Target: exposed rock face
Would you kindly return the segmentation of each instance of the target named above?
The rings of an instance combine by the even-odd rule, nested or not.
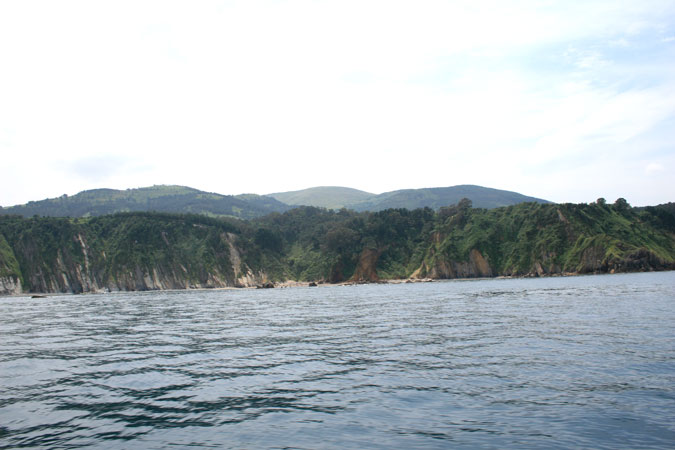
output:
[[[343,273],[344,269],[342,261],[338,261],[331,269],[331,271],[328,280],[329,283],[337,283],[341,282],[345,280]]]
[[[507,276],[516,275],[516,276],[520,275],[540,277],[554,275],[563,273],[560,266],[554,263],[556,255],[554,252],[545,252],[534,262],[532,267],[528,273],[507,272],[502,275],[509,275]]]
[[[19,279],[9,276],[11,277],[0,277],[0,295],[13,295],[22,293],[21,281]]]
[[[369,282],[378,281],[379,279],[376,268],[379,257],[381,253],[379,250],[368,248],[362,251],[359,257],[359,260],[354,274],[351,281],[362,282]]]
[[[40,263],[31,259],[36,254],[29,249],[20,248],[25,251],[24,258],[32,262],[31,266],[36,267],[37,270],[30,271],[27,276],[31,288],[31,292],[46,292],[79,293],[99,290],[102,286],[97,272],[88,271],[81,265],[73,260],[72,255],[68,254],[64,257],[60,249],[57,253],[56,262],[48,273]]]
[[[217,288],[230,287],[235,285],[228,277],[219,271],[215,271],[210,273],[204,273],[197,282],[188,278],[185,268],[179,271],[161,266],[154,267],[150,270],[144,270],[137,265],[134,270],[120,274],[113,280],[111,280],[103,286],[103,290],[116,291],[136,291],[151,290],[184,289]]]
[[[603,259],[604,251],[601,247],[591,247],[583,253],[580,267],[578,273],[603,273],[634,272],[660,270],[670,270],[675,269],[675,264],[670,264],[665,261],[653,253],[645,249],[639,249],[626,255],[624,258],[615,258]]]
[[[138,264],[132,267],[121,267],[113,272],[106,264],[106,256],[104,252],[99,256],[88,244],[84,236],[77,235],[72,238],[76,244],[73,248],[57,250],[55,259],[51,264],[43,260],[40,251],[30,243],[17,245],[16,250],[21,257],[28,269],[25,274],[30,292],[71,293],[181,289],[237,287],[252,287],[270,282],[264,272],[255,273],[242,262],[239,251],[235,244],[235,236],[228,233],[222,237],[229,247],[229,263],[219,265],[191,267],[191,271],[181,264],[159,262],[147,268]],[[24,291],[19,279],[15,277],[1,277],[0,282],[0,295],[18,294]],[[167,239],[163,235],[163,240],[166,245]]]
[[[603,261],[605,252],[603,248],[597,246],[593,246],[586,249],[583,253],[581,259],[581,266],[578,271],[582,273],[606,272],[607,268],[606,261]]]
[[[430,268],[425,263],[417,270],[413,273],[412,278],[421,278],[428,277],[438,279],[470,278],[485,277],[491,277],[495,275],[489,264],[480,252],[476,249],[472,249],[469,254],[469,261],[449,261],[442,258],[436,258],[434,263]]]
[[[481,253],[478,250],[474,249],[470,253],[470,258],[469,263],[471,272],[476,274],[480,277],[493,277],[493,272],[489,265]]]

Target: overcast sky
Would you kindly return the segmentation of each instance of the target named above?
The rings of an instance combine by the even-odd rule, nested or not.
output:
[[[324,185],[348,186],[376,193],[398,189],[474,184],[518,192],[559,202],[589,202],[604,196],[609,202],[624,196],[633,206],[675,201],[675,4],[672,0],[494,1],[190,1],[0,0],[0,205],[6,206],[102,187],[122,189],[160,184],[179,184],[222,194],[267,193]]]

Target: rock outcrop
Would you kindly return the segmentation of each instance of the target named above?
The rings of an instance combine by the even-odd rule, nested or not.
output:
[[[473,249],[469,252],[469,256],[467,261],[448,260],[448,259],[436,256],[431,265],[425,262],[412,274],[411,278],[455,279],[456,278],[475,278],[492,277],[496,275],[491,267],[479,250]]]
[[[20,279],[10,276],[5,277],[0,277],[0,295],[14,295],[22,293],[22,288]]]
[[[381,251],[370,248],[365,248],[360,254],[356,269],[350,281],[359,282],[372,282],[379,281],[379,277],[377,273],[377,264]]]
[[[622,257],[616,257],[604,258],[605,249],[598,247],[591,247],[583,253],[580,265],[578,272],[583,274],[590,273],[610,273],[633,272],[639,272],[659,270],[671,270],[675,269],[675,264],[669,263],[652,252],[645,249],[638,249],[627,254]]]

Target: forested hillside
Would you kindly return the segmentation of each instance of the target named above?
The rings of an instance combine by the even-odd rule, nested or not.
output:
[[[387,209],[415,209],[428,207],[436,210],[441,207],[454,204],[465,198],[470,199],[475,207],[486,208],[493,208],[513,205],[525,202],[549,203],[548,201],[509,191],[473,185],[459,185],[447,187],[396,190],[379,194],[374,194],[350,188],[325,186],[321,187],[316,187],[295,191],[268,194],[268,196],[290,205],[301,206],[314,206],[335,209],[345,208],[357,211],[379,211]]]
[[[461,199],[466,198],[471,200],[474,207],[484,208],[488,209],[513,205],[526,202],[549,203],[548,201],[514,192],[472,185],[460,185],[456,186],[415,189],[406,189],[387,192],[356,202],[351,203],[346,206],[357,211],[379,211],[394,208],[401,208],[414,209],[422,207],[428,207],[435,209],[458,203]]]
[[[675,269],[675,216],[665,207],[632,208],[621,198],[611,205],[601,200],[592,204],[553,204],[527,203],[495,209],[474,208],[466,198],[456,205],[439,209],[392,209],[376,212],[335,211],[312,207],[302,207],[249,221],[198,216],[151,213],[128,213],[76,219],[0,216],[0,293],[37,292],[81,292],[111,290],[176,289],[205,287],[250,286],[287,280],[326,282],[355,282],[393,279],[526,276]]]
[[[81,217],[97,216],[122,212],[162,212],[203,214],[213,216],[229,216],[247,219],[261,216],[273,212],[282,212],[291,208],[271,197],[248,194],[233,196],[210,193],[187,187],[162,185],[142,188],[122,190],[106,189],[99,189],[84,191],[72,196],[63,196],[0,209],[0,214],[10,214],[26,216]]]
[[[527,202],[549,202],[513,192],[470,185],[435,188],[398,190],[377,195],[355,189],[342,187],[317,187],[296,191],[284,192],[266,195],[244,194],[233,196],[206,192],[188,187],[171,185],[159,185],[150,187],[123,190],[107,189],[98,189],[83,191],[75,195],[30,202],[26,204],[0,208],[0,215],[67,217],[90,217],[125,212],[163,212],[207,215],[217,217],[234,217],[244,219],[253,219],[275,212],[283,212],[298,206],[313,206],[335,209],[347,208],[357,211],[378,211],[395,208],[417,209],[427,207],[435,209],[456,203],[463,198],[469,198],[476,207],[493,208]]]

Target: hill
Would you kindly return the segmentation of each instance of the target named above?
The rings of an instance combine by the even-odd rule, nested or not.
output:
[[[358,211],[379,211],[391,208],[403,208],[412,209],[426,207],[434,209],[455,204],[464,198],[471,200],[474,207],[490,209],[527,202],[551,203],[542,199],[527,196],[514,192],[471,185],[457,185],[459,186],[432,188],[412,189],[399,190],[388,192],[354,203],[349,204],[348,208]]]
[[[321,207],[332,209],[339,209],[345,207],[350,208],[350,205],[367,200],[375,195],[367,192],[347,187],[327,186],[321,186],[296,191],[292,191],[267,194],[267,196],[275,199],[288,205],[297,205]]]
[[[527,202],[547,203],[546,201],[513,192],[470,185],[436,188],[398,190],[377,195],[351,188],[329,186],[315,187],[302,190],[276,193],[267,195],[245,194],[233,196],[206,192],[188,187],[171,185],[161,185],[127,190],[97,189],[84,191],[72,196],[65,195],[55,198],[30,202],[26,204],[0,208],[0,214],[14,214],[26,217],[38,216],[59,217],[82,217],[97,216],[122,212],[137,212],[150,211],[176,213],[201,214],[211,216],[227,216],[250,219],[274,212],[284,212],[296,206],[312,206],[333,209],[347,208],[357,211],[379,211],[391,208],[402,208],[413,209],[427,207],[434,209],[458,203],[462,198],[470,198],[474,207],[491,208]]]
[[[431,188],[397,190],[380,194],[372,194],[351,188],[339,187],[317,187],[296,191],[269,194],[267,195],[289,205],[298,205],[322,207],[330,209],[339,209],[343,207],[357,211],[379,211],[391,208],[401,208],[412,209],[428,207],[434,209],[455,204],[464,198],[470,199],[475,207],[491,209],[526,202],[549,203],[548,201],[514,192],[471,185],[458,185],[458,186]]]
[[[247,219],[275,212],[282,212],[288,210],[288,206],[272,198],[253,194],[245,194],[238,196],[232,196],[209,193],[183,186],[163,185],[126,190],[100,189],[83,191],[73,196],[63,196],[0,209],[0,214],[15,214],[25,216],[80,217],[97,216],[122,212],[147,211],[202,214],[213,216],[230,216]]]

